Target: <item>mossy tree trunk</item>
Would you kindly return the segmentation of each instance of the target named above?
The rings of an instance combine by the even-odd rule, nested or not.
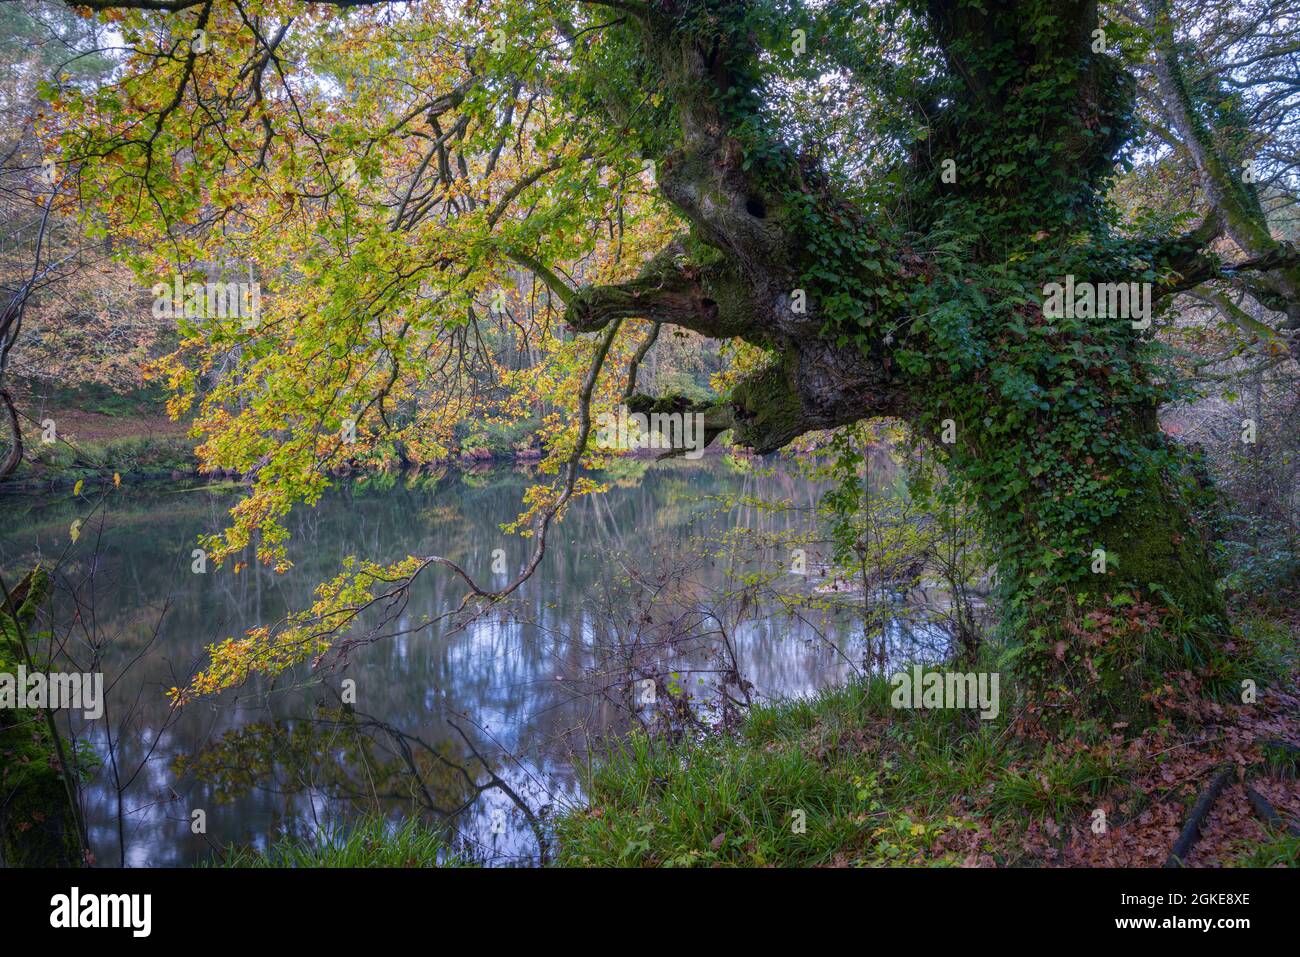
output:
[[[676,149],[657,153],[660,189],[691,227],[630,283],[590,288],[570,297],[567,322],[578,331],[598,331],[614,319],[636,316],[762,347],[772,360],[710,411],[713,430],[731,424],[736,441],[763,453],[806,433],[881,415],[902,418],[946,455],[950,472],[973,491],[995,535],[1009,631],[1021,649],[1018,666],[1044,706],[1065,701],[1139,721],[1146,712],[1144,694],[1170,672],[1201,668],[1214,658],[1228,627],[1195,503],[1199,494],[1186,455],[1161,435],[1156,410],[1172,395],[1140,303],[1163,305],[1172,294],[1218,274],[1218,263],[1204,252],[1214,230],[1136,240],[1119,232],[1103,198],[1116,155],[1128,136],[1135,84],[1099,41],[1094,0],[929,0],[910,7],[944,57],[944,74],[915,95],[926,129],[880,191],[836,182],[817,155],[787,143],[793,133],[763,109],[767,72],[791,30],[770,5],[724,0],[610,2],[638,22],[647,62],[656,65],[676,112]],[[1118,314],[1092,305],[1046,315],[1043,296],[1050,283],[1131,289],[1135,299]],[[643,406],[674,399],[639,397]]]
[[[1111,456],[1083,455],[1064,483],[1039,472],[1032,459],[1026,460],[1021,479],[1012,479],[994,502],[983,502],[997,548],[1006,636],[1018,651],[1015,667],[1031,713],[1089,715],[1139,726],[1156,713],[1156,703],[1186,675],[1224,680],[1223,645],[1228,633],[1228,615],[1217,588],[1210,538],[1211,517],[1217,504],[1212,491],[1199,483],[1188,453],[1164,437],[1151,415],[1128,421]],[[1096,493],[1107,485],[1127,493],[1112,500]],[[1075,514],[1080,505],[1102,508],[1094,514]]]
[[[6,867],[54,867],[77,866],[81,861],[82,835],[73,803],[75,792],[63,775],[68,758],[48,716],[31,709],[0,709],[0,859]],[[52,586],[48,574],[38,566],[7,595],[0,595],[0,672],[15,674],[19,664],[34,664],[23,646],[40,605],[48,598]]]

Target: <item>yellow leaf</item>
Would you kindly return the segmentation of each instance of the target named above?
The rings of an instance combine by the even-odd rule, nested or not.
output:
[[[84,480],[79,480],[75,483],[74,490],[74,496],[78,496],[81,494],[84,484]]]
[[[76,543],[80,534],[80,528],[82,524],[82,520],[79,518],[73,521],[70,527],[70,535],[72,543]]]
[[[115,487],[120,487],[121,482],[121,478],[119,473],[115,472],[113,478],[113,482]]]

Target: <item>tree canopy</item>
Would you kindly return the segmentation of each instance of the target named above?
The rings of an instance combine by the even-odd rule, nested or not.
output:
[[[259,315],[183,318],[181,347],[156,370],[172,387],[174,412],[192,411],[204,462],[254,477],[227,530],[204,543],[219,562],[254,547],[261,561],[289,567],[284,517],[296,502],[316,502],[338,468],[417,464],[445,457],[454,425],[471,410],[504,422],[546,408],[544,468],[556,477],[530,494],[514,530],[532,536],[537,551],[503,590],[438,555],[348,565],[299,616],[214,647],[211,665],[187,692],[205,693],[325,652],[360,611],[399,597],[413,577],[440,566],[466,580],[464,612],[511,592],[536,568],[548,529],[572,498],[601,488],[586,470],[612,455],[590,442],[595,414],[616,407],[702,414],[707,430],[761,453],[872,417],[895,416],[943,456],[948,473],[986,516],[1020,668],[1053,696],[1133,711],[1154,674],[1216,662],[1227,628],[1206,545],[1208,495],[1189,453],[1160,432],[1158,407],[1187,393],[1187,375],[1154,334],[1189,293],[1220,308],[1267,355],[1295,351],[1300,320],[1300,255],[1274,225],[1295,192],[1296,16],[1281,2],[1099,4],[1090,0],[469,0],[459,3],[284,2],[279,0],[96,0],[76,7],[116,30],[121,53],[111,81],[87,87],[55,71],[39,134],[68,189],[89,208],[88,228],[133,265],[144,286],[225,280],[260,284]],[[711,397],[638,392],[637,367],[664,327],[725,344]],[[1125,193],[1135,177],[1147,177],[1159,208]]]

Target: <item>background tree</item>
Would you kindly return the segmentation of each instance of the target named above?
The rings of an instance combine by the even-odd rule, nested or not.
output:
[[[87,89],[104,81],[113,65],[100,51],[100,25],[79,16],[62,4],[27,1],[0,6],[0,55],[9,68],[0,80],[0,402],[6,433],[0,448],[0,482],[16,471],[23,457],[23,427],[14,396],[15,386],[38,378],[66,385],[89,380],[119,384],[134,377],[131,368],[156,337],[156,324],[142,322],[131,307],[140,294],[128,271],[108,261],[108,250],[88,243],[77,222],[79,211],[74,182],[40,134],[44,105],[40,91],[51,82],[69,89]],[[36,348],[15,350],[21,336]]]

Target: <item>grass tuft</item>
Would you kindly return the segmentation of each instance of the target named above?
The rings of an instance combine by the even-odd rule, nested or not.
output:
[[[983,722],[968,711],[893,709],[887,679],[874,678],[805,698],[754,707],[737,734],[668,744],[637,733],[616,747],[590,771],[588,806],[561,817],[557,823],[558,863],[571,866],[810,866],[828,864],[952,865],[960,862],[944,845],[943,836],[960,829],[1020,830],[1027,821],[1084,812],[1128,772],[1112,752],[1081,750],[1065,755],[1006,733],[1006,716]]]
[[[263,850],[230,847],[218,866],[234,868],[371,868],[427,868],[464,866],[466,862],[449,852],[441,829],[430,827],[415,819],[409,819],[396,828],[383,818],[372,817],[365,819],[350,830],[337,829],[322,832],[310,839],[282,837]]]

